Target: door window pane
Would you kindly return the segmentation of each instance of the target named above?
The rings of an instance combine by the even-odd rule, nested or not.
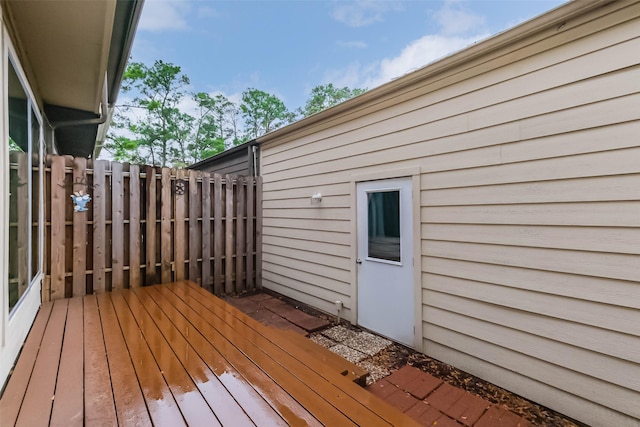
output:
[[[33,280],[40,271],[40,246],[42,243],[40,237],[40,224],[39,220],[40,204],[40,187],[41,183],[40,179],[43,169],[40,148],[40,141],[41,127],[35,112],[31,110],[31,200],[31,259],[30,280]]]
[[[31,222],[30,214],[29,183],[30,163],[28,158],[29,146],[28,106],[26,94],[10,61],[8,68],[9,122],[9,168],[10,172],[9,223],[9,296],[8,301],[10,311],[29,286],[29,230]]]
[[[400,193],[397,189],[393,191],[375,192],[367,193],[368,203],[368,257],[397,262],[401,262],[400,243]]]

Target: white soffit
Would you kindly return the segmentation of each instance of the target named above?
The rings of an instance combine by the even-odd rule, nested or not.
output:
[[[116,4],[116,0],[39,0],[37,1],[11,1],[7,3],[20,52],[27,57],[21,59],[35,81],[35,89],[45,103],[98,113],[107,65]]]

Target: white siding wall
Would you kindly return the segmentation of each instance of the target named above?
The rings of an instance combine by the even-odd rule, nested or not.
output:
[[[370,114],[355,113],[332,119],[312,129],[263,145],[264,211],[263,286],[332,313],[334,300],[343,300],[347,317],[351,316],[355,235],[351,188],[353,175],[406,167],[421,168],[422,327],[424,352],[589,424],[623,426],[640,424],[640,3],[622,2],[567,22],[563,30],[550,29],[482,58],[475,59],[442,76],[436,76],[369,107]],[[312,207],[309,197],[318,191],[324,195],[321,207]]]

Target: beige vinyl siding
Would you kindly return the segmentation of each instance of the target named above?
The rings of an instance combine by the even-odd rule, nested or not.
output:
[[[420,170],[420,249],[423,352],[592,425],[638,425],[640,418],[640,148],[640,2],[616,2],[566,21],[562,29],[552,26],[420,80],[406,75],[409,85],[345,112],[266,140],[262,146],[264,238],[264,286],[334,314],[334,300],[344,301],[343,316],[355,322],[355,202],[352,192],[357,176],[411,168]],[[309,196],[320,191],[323,203],[312,207]]]

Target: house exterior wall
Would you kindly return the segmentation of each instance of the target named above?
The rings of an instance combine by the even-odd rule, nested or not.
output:
[[[407,176],[417,169],[420,248],[414,259],[419,267],[417,312],[422,330],[419,348],[427,354],[591,425],[638,425],[640,416],[640,51],[640,2],[614,2],[562,19],[562,9],[551,18],[537,18],[547,25],[488,51],[420,79],[405,75],[406,85],[348,109],[288,132],[287,128],[262,140],[263,212],[263,286],[333,314],[336,299],[344,303],[343,317],[355,321],[356,251],[355,183],[363,176],[376,177]],[[312,207],[309,196],[318,192],[323,194],[322,204]]]
[[[254,141],[251,141],[223,152],[219,154],[189,166],[189,169],[199,170],[226,175],[259,176],[259,165],[258,158],[259,148]]]
[[[214,173],[234,175],[250,175],[249,160],[246,149],[242,151],[239,151],[230,156],[227,156],[216,161],[200,165],[195,165],[190,168]]]

